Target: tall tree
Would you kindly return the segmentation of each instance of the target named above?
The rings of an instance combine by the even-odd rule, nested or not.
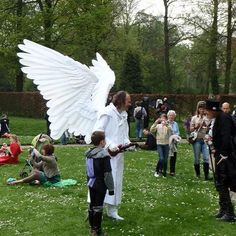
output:
[[[170,59],[170,49],[172,48],[182,40],[182,36],[174,34],[178,31],[175,24],[170,22],[169,17],[169,9],[171,5],[177,2],[177,0],[163,0],[164,6],[164,61],[165,73],[166,89],[168,92],[172,92],[173,88],[173,84],[172,83],[173,77],[171,64]]]
[[[130,92],[131,93],[138,93],[143,92],[142,76],[142,72],[140,62],[140,57],[138,53],[136,52],[128,51],[125,55],[124,63],[122,72],[121,76],[120,89],[126,90]]]
[[[161,18],[147,14],[143,12],[139,12],[136,17],[137,32],[137,36],[139,47],[141,53],[141,57],[143,76],[143,82],[144,88],[146,92],[153,93],[163,91],[166,86],[166,82],[164,76],[164,65],[163,60],[164,56],[163,49],[164,42],[163,27],[163,23]]]
[[[169,28],[168,14],[169,6],[172,1],[170,0],[163,0],[165,9],[164,18],[164,56],[165,74],[165,78],[167,85],[167,87],[171,93],[172,90],[172,79],[170,63],[170,49]]]
[[[224,89],[224,93],[228,94],[230,90],[231,76],[232,55],[232,36],[233,32],[232,21],[232,0],[227,0],[228,9],[227,11],[228,15],[227,20],[227,38],[226,53],[226,57],[225,74],[225,80]]]
[[[52,47],[52,29],[54,22],[53,17],[53,12],[57,5],[59,1],[60,0],[37,0],[38,5],[43,17],[42,16],[43,21],[43,25],[44,33],[43,31],[44,38],[44,42],[45,46],[50,47]]]
[[[17,18],[16,25],[16,33],[19,34],[22,30],[22,23],[23,7],[23,1],[21,0],[17,0],[16,13]],[[19,67],[19,65],[16,70],[17,70],[16,75],[16,91],[21,92],[23,91],[24,78],[23,73]]]
[[[211,82],[212,92],[215,95],[219,94],[219,87],[217,69],[217,53],[218,33],[218,24],[217,26],[218,20],[218,9],[219,1],[217,0],[213,0],[213,18],[212,25],[210,31],[209,55],[208,62],[208,75]]]

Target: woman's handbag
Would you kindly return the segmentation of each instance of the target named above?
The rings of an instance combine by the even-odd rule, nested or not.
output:
[[[191,132],[188,138],[188,142],[191,144],[193,144],[197,138],[198,132],[199,131],[194,131],[192,132]]]
[[[199,127],[198,129],[193,131],[194,132],[191,132],[188,138],[188,142],[191,144],[192,144],[196,141],[198,134],[199,130],[202,128],[204,121]]]

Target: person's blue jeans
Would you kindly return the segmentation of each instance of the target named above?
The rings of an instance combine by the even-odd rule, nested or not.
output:
[[[140,119],[142,120],[137,120],[136,118],[136,138],[142,138],[143,133],[144,121],[145,120]]]
[[[166,144],[157,144],[157,151],[159,155],[159,161],[157,162],[156,171],[158,174],[163,167],[163,176],[166,176],[167,167],[169,151],[169,146],[168,144],[164,145]]]
[[[200,164],[200,160],[201,152],[203,157],[203,162],[205,163],[209,163],[209,149],[207,145],[204,141],[203,139],[197,139],[193,144],[194,160],[194,165],[198,165]]]

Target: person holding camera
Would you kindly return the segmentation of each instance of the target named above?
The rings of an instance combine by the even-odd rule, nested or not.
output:
[[[159,156],[159,159],[156,166],[156,170],[154,174],[155,177],[159,177],[161,173],[165,178],[166,176],[167,166],[169,151],[169,139],[172,133],[172,129],[167,120],[167,116],[166,114],[162,114],[154,123],[151,127],[150,130],[151,132],[156,134],[157,151]]]

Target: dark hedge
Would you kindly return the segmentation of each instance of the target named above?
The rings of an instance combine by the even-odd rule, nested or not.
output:
[[[27,117],[38,118],[43,118],[47,110],[46,103],[42,96],[39,92],[0,92],[0,109],[1,113],[7,113],[10,115]],[[200,100],[206,100],[208,95],[195,95],[187,94],[189,95],[183,94],[185,95],[179,94],[169,94],[165,95],[155,94],[131,94],[132,101],[133,105],[136,100],[143,100],[144,97],[148,97],[148,100],[150,105],[150,114],[154,119],[155,113],[155,108],[151,108],[151,107],[155,105],[157,98],[162,98],[167,97],[169,101],[172,105],[172,107],[177,113],[179,117],[185,117],[189,112],[194,114],[196,107],[197,102]],[[219,98],[221,102],[229,102],[231,105],[231,109],[236,103],[236,95],[221,95]]]

